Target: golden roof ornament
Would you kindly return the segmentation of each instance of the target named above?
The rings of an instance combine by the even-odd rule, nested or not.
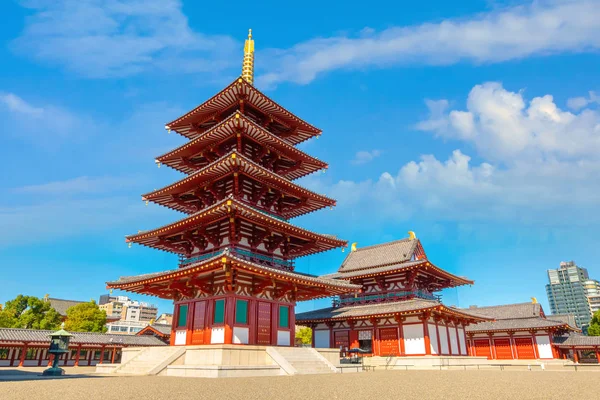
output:
[[[357,242],[353,242],[355,243],[352,243],[351,248],[351,252],[353,252],[357,250]]]
[[[244,50],[244,56],[242,70],[242,78],[247,82],[252,85],[253,84],[254,70],[254,42],[252,38],[252,31],[253,30],[249,29],[248,39],[245,41]]]
[[[416,239],[416,235],[414,231],[409,231],[408,233],[410,241],[411,240],[412,240]]]

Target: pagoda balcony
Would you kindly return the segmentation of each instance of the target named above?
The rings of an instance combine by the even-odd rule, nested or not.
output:
[[[354,295],[350,296],[335,296],[332,300],[332,307],[336,308],[344,306],[360,305],[376,303],[407,300],[416,298],[430,300],[435,300],[440,301],[442,295],[438,295],[422,290],[414,290],[410,291],[399,291],[384,293]]]
[[[284,270],[290,271],[294,271],[294,264],[293,260],[286,260],[261,254],[248,250],[235,247],[228,247],[229,253],[230,254],[241,259],[262,265],[266,265]],[[201,254],[200,255],[187,258],[185,257],[180,257],[179,268],[185,267],[193,263],[199,262],[216,256],[224,252],[225,248],[221,248],[214,251]]]

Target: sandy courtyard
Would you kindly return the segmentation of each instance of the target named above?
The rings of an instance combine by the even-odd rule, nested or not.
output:
[[[287,376],[267,378],[238,378],[212,379],[157,377],[100,377],[42,380],[0,380],[0,400],[61,399],[67,400],[78,399],[91,400],[100,399],[136,399],[143,398],[156,400],[169,399],[258,399],[262,400],[279,399],[289,400],[326,399],[541,399],[558,399],[588,397],[600,375],[598,371],[492,371],[381,371],[356,374]]]

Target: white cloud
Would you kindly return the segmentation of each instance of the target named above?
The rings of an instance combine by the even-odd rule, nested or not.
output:
[[[381,155],[383,153],[379,150],[373,150],[369,151],[358,151],[355,156],[355,157],[351,162],[356,165],[360,165],[365,164],[370,162]]]
[[[288,49],[272,49],[261,56],[270,59],[271,70],[258,78],[258,85],[270,86],[285,81],[290,81],[305,84],[315,79],[319,74],[338,69],[410,64],[421,65],[445,65],[465,61],[476,63],[492,63],[538,55],[545,55],[566,52],[594,51],[600,48],[600,9],[597,2],[592,0],[570,1],[554,1],[534,2],[526,6],[520,6],[476,15],[462,19],[450,19],[435,23],[426,23],[416,26],[394,27],[375,33],[371,30],[363,30],[357,37],[341,36],[315,39],[300,43]]]
[[[182,10],[181,0],[22,0],[21,4],[32,11],[32,16],[28,17],[22,34],[13,43],[14,50],[42,61],[63,66],[81,75],[96,78],[132,75],[155,68],[165,71],[192,72],[217,72],[229,65],[231,52],[237,48],[237,43],[227,36],[207,35],[192,31]]]
[[[600,96],[596,95],[596,93],[592,91],[588,92],[588,97],[581,97],[569,98],[567,101],[567,105],[571,110],[577,111],[591,104],[596,103],[600,103]]]
[[[93,131],[94,124],[89,123],[88,118],[84,116],[79,116],[62,107],[51,105],[34,105],[30,103],[13,93],[6,93],[0,92],[0,126],[7,132],[11,132],[13,136],[29,139],[37,143],[56,145],[56,139],[81,135],[84,130],[88,132]]]
[[[577,114],[562,110],[555,104],[552,95],[537,97],[528,102],[524,99],[522,92],[512,92],[504,89],[500,83],[489,82],[475,86],[469,93],[466,110],[443,111],[441,115],[438,109],[429,104],[431,118],[416,125],[418,129],[434,132],[444,137],[453,138],[473,143],[481,154],[489,159],[509,164],[526,159],[554,159],[561,160],[590,159],[597,160],[600,153],[600,112],[586,108]]]
[[[417,124],[419,128],[474,145],[478,162],[457,148],[446,161],[433,155],[422,155],[418,161],[411,161],[381,174],[376,181],[341,181],[327,186],[323,178],[304,181],[307,185],[338,200],[338,206],[346,217],[353,210],[362,210],[360,217],[373,222],[377,219],[384,221],[401,221],[417,217],[421,220],[438,221],[473,222],[534,223],[540,226],[580,226],[600,223],[600,215],[597,210],[600,199],[600,113],[586,108],[577,113],[566,112],[556,107],[551,94],[526,100],[521,92],[506,91],[499,83],[486,83],[473,87],[467,99],[467,110],[449,110],[447,101],[428,101],[427,105],[432,112],[432,118]]]

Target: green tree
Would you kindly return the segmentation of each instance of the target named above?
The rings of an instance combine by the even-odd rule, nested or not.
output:
[[[592,318],[588,327],[588,331],[587,332],[589,336],[600,336],[600,310],[599,310],[594,313],[594,314]]]
[[[307,327],[301,327],[296,333],[296,338],[300,340],[303,345],[308,345],[312,344],[312,332],[311,328]]]
[[[61,323],[61,316],[55,309],[51,308],[50,303],[43,300],[37,297],[18,295],[15,299],[8,301],[0,311],[0,327],[11,328],[44,329],[57,330]]]
[[[91,302],[81,303],[67,309],[67,318],[65,324],[65,329],[68,331],[81,332],[97,332],[102,333],[106,332],[106,312],[100,309],[94,300],[89,301]]]

